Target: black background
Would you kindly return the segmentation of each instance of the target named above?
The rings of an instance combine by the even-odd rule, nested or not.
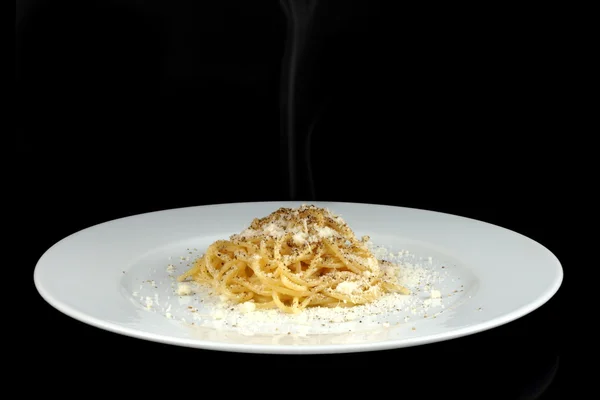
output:
[[[37,228],[22,257],[30,275],[42,252],[63,237],[97,223],[144,212],[205,204],[289,199],[284,155],[281,151],[280,109],[282,65],[288,31],[287,19],[278,1],[65,1],[17,1],[17,140],[15,151],[25,164],[16,184],[19,202]],[[558,194],[567,174],[564,164],[565,143],[552,135],[564,121],[555,107],[557,85],[553,85],[556,37],[546,28],[542,10],[452,8],[392,9],[387,1],[319,1],[297,69],[297,134],[302,144],[309,126],[313,124],[311,153],[316,199],[416,207],[467,216],[515,230],[548,247],[561,261],[568,280],[567,203]],[[332,395],[368,388],[394,396],[394,386],[419,395],[456,393],[469,398],[534,398],[537,390],[543,399],[558,398],[569,389],[565,378],[566,330],[563,318],[564,286],[548,303],[529,315],[494,330],[442,343],[394,351],[330,356],[286,356],[246,355],[177,348],[133,339],[98,330],[68,318],[40,300],[31,281],[39,336],[29,344],[41,362],[65,362],[59,372],[109,394],[121,383],[139,395],[163,388],[178,396],[194,385],[213,387],[221,394],[243,395],[238,383],[247,381],[258,394],[284,396],[298,392],[307,397],[319,392],[311,387],[321,381]],[[276,392],[261,388],[265,380],[281,386]],[[299,163],[299,184],[305,185],[305,163]],[[313,200],[302,185],[300,197]]]

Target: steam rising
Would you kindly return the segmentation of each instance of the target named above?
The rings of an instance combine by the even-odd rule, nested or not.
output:
[[[297,91],[298,67],[306,49],[309,31],[313,22],[315,10],[318,4],[318,0],[279,0],[287,20],[287,35],[286,46],[282,66],[280,100],[281,110],[281,132],[282,154],[284,154],[288,183],[288,195],[291,200],[298,200],[299,190],[298,185],[297,156],[299,148],[298,144],[296,115],[297,111]],[[314,198],[314,190],[311,177],[309,160],[307,159],[308,177],[311,194]],[[309,144],[307,140],[305,154],[309,159]],[[311,134],[310,129],[306,138]]]

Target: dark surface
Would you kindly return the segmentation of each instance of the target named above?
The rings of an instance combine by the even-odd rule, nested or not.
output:
[[[459,394],[459,398],[558,399],[569,393],[565,286],[544,306],[527,316],[496,329],[447,342],[392,351],[324,356],[266,356],[194,350],[141,341],[92,328],[62,315],[40,299],[30,279],[36,262],[47,248],[70,233],[107,220],[155,210],[204,204],[288,199],[285,153],[281,153],[279,104],[287,19],[278,2],[233,1],[211,6],[191,1],[17,1],[17,155],[27,165],[17,181],[18,205],[27,211],[28,223],[36,225],[35,235],[21,254],[36,312],[36,325],[28,329],[29,345],[49,381],[56,373],[69,380],[59,390],[75,394],[69,382],[81,382],[94,390],[113,396],[119,384],[138,397],[166,388],[172,396],[186,396],[190,387],[217,389],[217,395],[243,396],[246,385],[260,396],[318,395],[318,382],[330,396],[351,394],[361,387],[390,397],[408,393],[420,396]],[[301,144],[313,124],[311,154],[316,199],[386,204],[422,208],[467,216],[515,230],[545,245],[561,260],[568,281],[567,212],[571,206],[556,194],[567,174],[562,162],[563,146],[550,136],[562,116],[553,109],[553,89],[548,84],[551,35],[541,36],[539,26],[531,26],[528,11],[479,10],[474,18],[458,10],[392,10],[379,1],[343,2],[321,1],[297,68],[296,133]],[[298,155],[299,185],[308,183],[303,155]],[[310,200],[310,189],[300,186],[299,197]],[[279,389],[263,389],[267,383]]]

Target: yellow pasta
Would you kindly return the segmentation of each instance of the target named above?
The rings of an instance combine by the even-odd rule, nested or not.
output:
[[[390,264],[377,260],[367,245],[368,237],[357,238],[344,220],[327,209],[309,205],[303,205],[297,208],[281,208],[265,217],[254,219],[248,228],[226,240],[218,240],[210,245],[204,254],[195,261],[190,269],[178,277],[179,281],[191,280],[203,285],[209,285],[220,295],[235,303],[253,302],[256,308],[264,309],[268,308],[279,309],[287,313],[298,313],[308,307],[349,307],[374,301],[385,293],[394,292],[408,294],[408,290],[399,284],[393,268]]]

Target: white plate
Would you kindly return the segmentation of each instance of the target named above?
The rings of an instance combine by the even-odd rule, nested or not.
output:
[[[176,345],[217,350],[260,353],[334,353],[379,350],[426,344],[468,335],[502,325],[532,312],[551,298],[562,284],[563,272],[559,261],[548,249],[521,234],[487,223],[458,216],[424,210],[378,205],[330,202],[314,202],[317,206],[326,207],[343,218],[358,236],[369,235],[373,243],[387,250],[399,260],[421,274],[421,282],[414,281],[413,293],[395,311],[358,320],[310,321],[294,320],[275,326],[272,320],[236,326],[229,316],[219,319],[209,317],[212,306],[206,295],[176,296],[174,276],[186,269],[187,259],[200,254],[212,242],[243,230],[256,217],[265,216],[280,207],[298,207],[301,202],[260,202],[212,205],[176,209],[137,215],[107,222],[82,230],[56,243],[39,260],[34,273],[35,284],[42,297],[55,308],[67,315],[96,327],[137,338]],[[177,269],[167,268],[170,263]]]

